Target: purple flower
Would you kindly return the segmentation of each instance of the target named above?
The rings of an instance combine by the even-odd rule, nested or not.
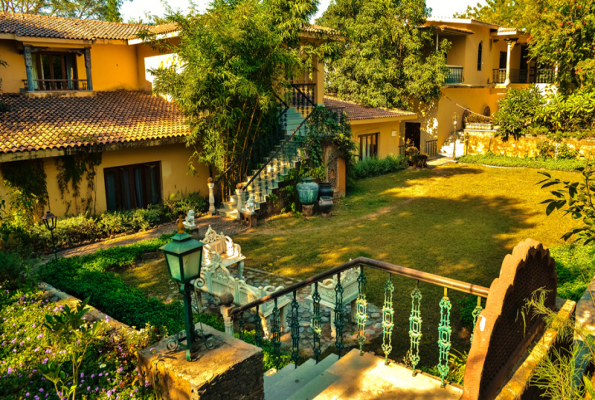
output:
[[[106,322],[110,323],[108,322],[110,322],[109,316],[106,315]]]
[[[81,378],[84,377],[84,373],[81,373],[80,376]]]
[[[95,375],[93,373],[90,377],[90,378],[94,378]]]
[[[8,375],[10,375],[12,371],[12,369],[10,366],[7,371]]]
[[[37,336],[37,339],[39,339],[43,337],[43,334],[41,334]]]
[[[39,392],[44,392],[44,390],[45,389],[41,388],[40,387]]]
[[[27,397],[30,395],[28,391],[25,395]]]

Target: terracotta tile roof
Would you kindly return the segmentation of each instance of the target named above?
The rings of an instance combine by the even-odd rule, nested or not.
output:
[[[189,130],[184,117],[177,107],[161,98],[143,92],[123,91],[99,92],[93,97],[55,97],[33,98],[17,93],[0,95],[0,99],[10,106],[9,112],[0,113],[0,154],[13,152],[86,146],[91,144],[96,145],[178,137],[187,135]]]
[[[33,37],[41,37],[65,39],[83,39],[87,40],[102,39],[127,40],[135,37],[138,32],[143,29],[152,28],[145,25],[118,23],[90,20],[83,20],[25,14],[0,13],[0,33],[13,33],[18,36]]]
[[[388,110],[386,109],[366,107],[361,105],[325,97],[324,102],[325,107],[332,108],[344,108],[345,113],[347,114],[350,120],[359,120],[372,119],[387,118],[405,116],[415,116],[415,113],[403,110],[397,109]]]
[[[150,32],[157,34],[164,34],[174,32],[178,30],[179,30],[179,25],[175,23],[166,23],[168,24],[157,25],[159,26],[154,26],[149,29]]]

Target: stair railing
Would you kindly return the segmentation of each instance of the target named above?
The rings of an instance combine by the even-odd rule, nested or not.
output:
[[[308,121],[312,114],[313,109],[316,105],[313,100],[314,96],[315,84],[308,83],[300,84],[292,83],[291,86],[293,90],[291,96],[291,105],[295,107],[299,112],[307,114],[306,117],[290,135],[285,140],[280,142],[280,147],[265,161],[261,167],[241,189],[242,192],[246,190],[251,184],[260,174],[264,170],[268,167],[271,163],[288,144],[294,139],[296,135]]]
[[[450,310],[452,306],[448,296],[448,289],[459,291],[477,296],[477,305],[472,313],[474,326],[482,310],[480,298],[487,298],[489,292],[488,288],[405,267],[363,257],[357,258],[240,307],[235,307],[230,314],[239,318],[240,338],[244,339],[244,313],[255,308],[257,313],[260,306],[270,301],[274,301],[269,339],[272,345],[277,369],[280,362],[281,315],[277,305],[277,299],[288,294],[293,294],[293,299],[291,304],[292,314],[289,319],[292,347],[291,358],[297,367],[300,359],[299,314],[299,305],[297,301],[297,291],[313,285],[312,299],[313,303],[312,311],[313,349],[317,364],[321,353],[320,341],[322,329],[320,306],[321,297],[318,291],[318,283],[334,276],[338,277],[335,289],[335,309],[336,347],[340,358],[345,346],[343,342],[344,320],[343,288],[341,284],[341,274],[353,268],[360,268],[357,280],[359,293],[356,301],[357,309],[358,340],[360,355],[364,355],[363,346],[366,341],[365,332],[367,317],[366,284],[367,280],[364,270],[365,266],[389,273],[384,288],[384,305],[382,311],[383,342],[382,347],[385,357],[385,364],[389,363],[389,355],[392,350],[391,342],[394,325],[394,311],[392,298],[394,287],[391,278],[393,274],[418,281],[411,294],[412,300],[409,335],[410,339],[409,359],[413,368],[413,377],[417,374],[416,367],[420,360],[419,351],[422,321],[420,307],[422,296],[419,286],[420,281],[444,287],[444,295],[439,304],[441,317],[438,332],[439,358],[437,368],[440,374],[443,388],[449,369],[449,353],[451,342]],[[261,321],[257,314],[255,321],[255,344],[262,347],[263,332]]]
[[[249,170],[251,166],[251,162],[247,163],[246,168],[234,168],[238,165],[245,161],[250,161],[255,149],[266,139],[266,135],[261,135],[255,139],[249,147],[245,149],[243,153],[234,160],[225,171],[216,178],[214,182],[214,187],[219,188],[219,184],[224,178],[232,184],[223,184],[221,187],[222,202],[227,197],[234,193],[235,185],[236,184],[241,182],[245,176],[244,169]],[[278,116],[277,116],[281,121],[281,129],[273,133],[274,139],[278,141],[282,139],[286,114],[290,107],[279,97],[275,94],[278,101],[283,107]]]

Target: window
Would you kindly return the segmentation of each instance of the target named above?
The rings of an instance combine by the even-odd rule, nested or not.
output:
[[[32,69],[35,90],[83,90],[87,88],[79,87],[76,53],[63,52],[38,52],[32,54],[34,66]]]
[[[147,163],[109,168],[104,169],[105,186],[106,190],[107,208],[109,211],[122,210],[128,210],[138,208],[145,208],[150,205],[161,203],[160,162],[151,162]]]
[[[371,157],[376,157],[378,148],[377,144],[378,142],[378,133],[373,133],[375,134],[359,135],[360,143],[360,149],[359,156],[360,162]]]
[[[477,70],[480,71],[481,71],[482,67],[482,44],[481,41],[478,47],[478,53],[477,66]]]

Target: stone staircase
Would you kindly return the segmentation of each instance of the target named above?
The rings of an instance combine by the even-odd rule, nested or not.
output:
[[[453,157],[453,153],[456,149],[456,154],[454,158],[460,157],[464,155],[464,144],[463,131],[458,131],[451,134],[445,141],[443,145],[439,151],[439,154],[448,157]]]
[[[420,372],[413,378],[411,370],[401,365],[392,363],[386,366],[383,359],[368,353],[360,357],[358,349],[353,349],[339,360],[336,354],[331,354],[317,364],[312,358],[296,368],[294,364],[289,365],[272,375],[265,374],[264,381],[265,400],[346,400],[393,399],[406,400],[421,399],[452,400],[459,399],[462,395],[462,387],[449,385],[442,389],[440,379]]]
[[[266,200],[273,190],[279,188],[279,183],[283,181],[290,169],[294,168],[300,159],[300,152],[298,142],[290,136],[306,118],[310,110],[306,108],[299,112],[294,106],[287,110],[286,116],[287,120],[286,131],[284,139],[276,145],[267,158],[257,165],[257,168],[253,169],[251,175],[246,177],[242,184],[244,187],[256,174],[255,178],[242,194],[241,204],[243,210],[250,195],[253,194],[255,201],[255,209],[257,210],[266,205]],[[221,215],[234,218],[238,218],[238,195],[231,195],[228,198],[217,211]],[[275,157],[271,161],[259,174],[258,171],[267,160],[274,156],[274,153],[283,146],[282,151]],[[296,135],[303,136],[307,135],[307,124],[304,124]]]

